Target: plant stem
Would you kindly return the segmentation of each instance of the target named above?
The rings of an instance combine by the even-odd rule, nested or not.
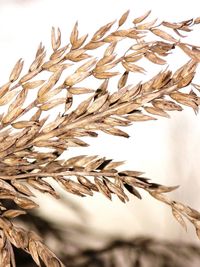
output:
[[[94,177],[105,176],[111,177],[113,178],[118,177],[118,174],[116,173],[110,172],[106,172],[84,171],[83,172],[79,171],[64,171],[66,172],[52,173],[41,172],[35,173],[30,173],[15,175],[0,175],[0,179],[5,180],[25,179],[27,178],[34,177],[48,177],[65,176],[96,176]]]

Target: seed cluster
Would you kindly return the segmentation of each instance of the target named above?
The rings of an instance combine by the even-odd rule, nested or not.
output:
[[[116,136],[130,137],[122,128],[136,122],[155,120],[160,116],[169,118],[170,111],[182,111],[184,106],[191,107],[197,114],[200,101],[199,93],[200,85],[193,83],[200,58],[200,47],[195,45],[182,42],[183,34],[199,26],[200,18],[187,20],[177,23],[173,23],[164,21],[157,25],[157,20],[143,22],[150,16],[150,11],[140,17],[134,19],[130,28],[123,29],[130,11],[126,11],[117,23],[113,22],[103,25],[90,39],[87,35],[79,36],[78,23],[75,24],[70,37],[70,43],[61,47],[61,30],[52,28],[51,39],[53,53],[47,58],[44,46],[40,44],[34,59],[27,72],[22,75],[23,67],[22,58],[18,61],[11,72],[8,82],[0,87],[0,106],[5,106],[5,112],[0,115],[0,241],[0,266],[15,266],[15,260],[12,246],[22,249],[31,255],[38,266],[43,262],[47,266],[64,266],[59,260],[44,244],[41,239],[32,231],[28,231],[18,226],[13,222],[13,218],[17,217],[38,206],[35,202],[32,188],[59,198],[58,194],[47,178],[51,178],[59,184],[68,192],[82,197],[87,195],[92,196],[94,192],[99,192],[110,200],[114,194],[123,202],[128,201],[128,192],[141,199],[138,188],[146,191],[153,197],[170,206],[175,219],[186,229],[185,219],[189,220],[194,226],[200,238],[200,213],[181,203],[170,199],[165,195],[178,187],[169,187],[153,183],[143,176],[143,172],[126,170],[119,171],[118,167],[124,163],[96,156],[79,155],[72,158],[62,159],[58,158],[70,147],[84,147],[88,145],[81,137],[97,137],[99,131]],[[165,67],[147,81],[135,84],[130,82],[136,73],[144,75],[147,70],[138,64],[140,60],[146,60],[159,66],[166,65],[168,56],[176,48],[180,49],[189,57],[188,61],[174,72]],[[121,55],[117,55],[116,48],[123,40],[128,40],[132,45]],[[83,86],[82,82],[91,78],[102,84],[95,89]],[[49,116],[42,116],[58,106],[60,111],[55,119],[49,122]],[[92,51],[105,46],[103,57],[96,57],[92,55]],[[109,89],[109,81],[117,79],[117,90],[111,93]],[[89,95],[75,107],[73,103],[77,95]],[[38,93],[31,103],[26,104],[27,97],[31,95],[33,91]],[[49,79],[40,79],[40,73],[49,73]],[[62,80],[65,70],[72,69],[74,70]],[[7,205],[8,201],[14,204],[15,209],[10,209]],[[29,118],[23,119],[30,111],[34,112]],[[149,41],[148,36],[153,36],[153,40]],[[65,95],[60,98],[59,94]],[[174,34],[168,33],[166,29]],[[193,88],[188,89],[188,85]]]

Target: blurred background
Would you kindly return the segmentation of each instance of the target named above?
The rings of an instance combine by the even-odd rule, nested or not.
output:
[[[27,68],[34,56],[37,47],[40,41],[50,50],[50,34],[52,26],[60,27],[62,33],[63,43],[68,43],[69,37],[74,24],[78,20],[80,34],[93,33],[101,26],[121,16],[126,10],[130,9],[130,20],[143,14],[148,10],[152,10],[151,17],[172,22],[176,22],[200,16],[198,0],[182,1],[170,0],[166,1],[148,0],[150,1],[114,0],[105,1],[75,0],[71,1],[65,0],[0,0],[0,83],[4,84],[15,62],[21,57],[25,60],[25,64]],[[199,136],[200,132],[200,115],[195,116],[193,110],[186,109],[180,113],[171,113],[171,119],[161,118],[154,122],[137,123],[126,129],[131,137],[127,139],[100,134],[98,139],[90,140],[91,147],[85,148],[75,148],[66,153],[67,157],[80,154],[96,154],[117,160],[117,161],[126,160],[124,168],[142,171],[155,182],[167,185],[181,185],[179,189],[170,196],[200,210],[199,182],[200,146]],[[102,196],[97,194],[91,198],[79,198],[60,191],[64,199],[57,202],[49,197],[40,195],[39,203],[41,207],[37,213],[44,215],[49,220],[58,224],[62,229],[69,230],[70,224],[73,228],[73,234],[79,231],[80,239],[83,244],[89,244],[89,239],[85,240],[85,232],[89,231],[91,235],[91,244],[97,244],[102,243],[104,239],[121,238],[130,239],[140,235],[149,236],[170,241],[180,241],[191,242],[198,244],[193,228],[189,225],[187,234],[172,217],[171,210],[142,192],[143,200],[141,201],[131,196],[128,204],[123,204],[115,198],[110,202]],[[173,69],[188,61],[181,52],[170,59]],[[199,45],[199,31],[197,27],[195,32],[189,34],[188,42]],[[200,80],[197,75],[195,82],[200,85]],[[158,69],[152,67],[152,73]]]

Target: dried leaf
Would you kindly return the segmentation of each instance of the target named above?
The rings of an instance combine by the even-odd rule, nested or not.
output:
[[[43,130],[42,128],[43,133],[47,133],[53,130],[59,125],[60,125],[64,122],[65,118],[64,116],[62,117],[59,116],[61,115],[58,115],[55,121],[51,122],[44,126]]]
[[[80,156],[76,156],[71,158],[67,160],[62,164],[65,166],[70,167],[76,164],[77,161],[78,163],[78,161],[83,159],[87,156],[85,155],[78,155]]]
[[[40,261],[37,248],[36,244],[33,240],[29,240],[28,249],[34,261],[35,261],[38,266],[40,266]]]
[[[176,43],[177,41],[174,37],[164,31],[157,28],[153,28],[152,30],[151,28],[152,33],[158,36],[163,39],[171,42],[175,42]]]
[[[122,88],[126,85],[129,73],[128,71],[125,71],[121,77],[118,82],[118,89],[121,89]]]
[[[110,200],[111,200],[111,194],[109,189],[108,188],[99,178],[95,177],[94,180],[95,184],[100,192]]]
[[[67,190],[72,193],[75,194],[84,196],[85,194],[88,195],[92,196],[93,194],[93,192],[87,187],[81,184],[68,179],[69,180],[62,181],[64,186],[65,186],[66,190]]]
[[[104,57],[108,57],[112,55],[114,51],[115,47],[116,49],[117,42],[112,42],[107,48],[104,53]]]
[[[8,113],[3,117],[2,121],[4,124],[8,124],[12,122],[22,114],[23,110],[21,107],[17,107],[19,108],[14,109]]]
[[[190,47],[182,43],[179,43],[178,46],[179,47],[191,58],[195,60],[198,60],[196,59],[200,60],[200,56],[198,59],[198,54],[193,51],[193,50],[189,48]]]
[[[93,71],[96,73],[105,73],[106,71],[111,69],[115,67],[116,66],[116,62],[114,62],[104,65],[96,66]]]
[[[82,94],[93,93],[94,91],[95,90],[83,87],[71,87],[67,90],[72,94],[77,95]]]
[[[103,42],[111,43],[116,42],[118,42],[124,39],[126,37],[124,36],[118,36],[111,34],[109,35],[103,39]],[[130,32],[129,35],[131,35]],[[134,37],[136,37],[135,34]],[[130,37],[131,39],[131,36]]]
[[[20,138],[17,141],[15,145],[16,145],[16,147],[24,146],[26,144],[32,139],[36,136],[35,135],[39,132],[40,127],[37,125],[33,125],[32,128],[31,126],[29,130],[28,128],[28,132]]]
[[[8,104],[17,94],[18,93],[20,92],[18,91],[8,91],[5,95],[0,98],[0,106],[2,106]]]
[[[52,53],[50,57],[50,61],[58,60],[58,62],[63,59],[66,52],[70,45],[68,44],[63,47],[59,49],[58,49]]]
[[[154,27],[155,22],[156,24],[157,19],[154,19],[153,21],[141,24],[140,24],[135,27],[139,30],[149,30],[153,25]]]
[[[95,73],[93,74],[95,78],[100,79],[106,79],[111,78],[115,76],[121,74],[118,72],[98,72],[100,73]]]
[[[181,215],[176,209],[172,208],[172,213],[174,217],[180,224],[185,230],[186,232],[187,230],[187,226],[182,216]]]
[[[28,198],[24,197],[16,197],[15,196],[14,201],[17,205],[23,209],[32,209],[38,207],[38,205],[34,202]]]
[[[28,179],[27,181],[29,185],[43,193],[48,193],[55,197],[55,198],[59,198],[59,196],[51,185],[47,182],[41,179],[40,180],[34,179]]]
[[[125,103],[116,108],[116,112],[115,110],[114,114],[119,115],[124,115],[132,112],[136,110],[138,110],[136,109],[140,106],[138,104],[134,103]]]
[[[56,32],[54,27],[52,27],[51,35],[51,39],[52,47],[54,51],[58,49],[60,47],[61,43],[61,33],[59,27],[57,30],[57,38],[56,36]]]
[[[146,58],[152,62],[156,64],[162,65],[166,64],[166,61],[163,59],[159,57],[155,54],[151,52],[146,52],[145,55]]]
[[[76,60],[76,58],[77,58],[86,52],[86,49],[82,48],[83,49],[76,50],[72,50],[67,53],[64,58],[67,59],[71,60],[72,61]]]
[[[145,49],[145,51],[148,50],[149,46],[149,44],[147,43],[139,43],[132,45],[130,48],[130,49],[135,50],[139,52],[141,52],[137,50],[140,50]]]
[[[81,72],[87,72],[88,71],[96,64],[97,60],[96,58],[93,58],[91,59],[79,67],[76,71],[76,73]]]
[[[34,196],[34,195],[31,191],[26,185],[21,182],[15,181],[17,180],[12,180],[11,183],[17,190],[19,192],[24,194],[28,196]]]
[[[127,62],[123,61],[122,60],[122,64],[124,68],[128,71],[134,72],[138,72],[144,74],[146,72],[144,68],[132,63]]]
[[[92,39],[92,41],[96,41],[95,42],[102,38],[110,29],[113,25],[115,22],[115,21],[108,23],[105,25],[101,27],[100,28],[93,36]]]
[[[162,99],[163,100],[156,100],[152,102],[153,106],[157,108],[169,111],[175,111],[173,110],[182,111],[182,107],[174,102],[172,101],[170,101]]]
[[[34,77],[39,73],[39,70],[37,69],[35,70],[34,70],[24,75],[19,81],[20,84],[24,84],[23,83],[28,81],[32,79]]]
[[[169,114],[160,108],[156,107],[147,107],[143,108],[146,109],[144,110],[151,114],[161,116],[168,118],[170,118]]]
[[[80,103],[76,109],[75,108],[74,113],[78,116],[79,116],[85,112],[86,112],[86,111],[88,108],[93,98],[93,97],[94,96],[90,97],[86,100]]]
[[[103,180],[106,185],[110,191],[111,192],[115,194],[124,202],[129,200],[127,196],[124,192],[122,188],[111,182],[105,177],[104,176]]]
[[[120,27],[125,23],[127,19],[130,12],[130,10],[127,10],[121,17],[119,20],[118,25]]]
[[[2,213],[3,217],[5,217],[11,219],[19,216],[22,215],[26,214],[26,212],[22,210],[16,210],[10,209],[8,210],[4,212],[3,211],[3,215]]]
[[[46,81],[44,80],[40,80],[36,81],[28,82],[22,85],[22,86],[25,90],[34,89],[41,85]]]
[[[109,161],[106,165],[106,166],[102,168],[105,170],[109,170],[114,169],[124,164],[124,161],[115,162]]]
[[[19,77],[21,73],[23,67],[23,63],[25,63],[21,60],[23,59],[19,59],[15,65],[10,75],[9,80],[11,82],[12,82],[16,81]]]
[[[126,116],[126,119],[133,121],[146,121],[151,120],[155,120],[157,119],[151,116],[147,115],[146,115],[142,113],[138,112],[136,112],[132,114]]]
[[[83,176],[79,176],[81,175],[77,176],[77,178],[79,182],[80,183],[85,186],[89,188],[91,190],[98,191],[98,189],[95,184],[93,184],[90,180]]]
[[[137,197],[137,198],[142,199],[141,195],[140,194],[135,188],[136,187],[134,187],[130,185],[125,183],[124,186],[129,192]]]
[[[45,50],[44,52],[39,55],[34,59],[29,68],[29,72],[32,72],[37,70],[38,72],[42,66],[42,65],[44,62],[46,54]]]
[[[161,193],[168,193],[173,191],[177,189],[179,186],[164,186],[159,184],[153,183],[152,182],[149,186],[149,190],[150,189],[152,190],[153,188],[153,191],[160,194]]]
[[[139,17],[134,19],[133,22],[135,24],[141,23],[143,21],[150,15],[151,11],[150,9],[149,11],[148,11],[143,15]]]
[[[105,160],[105,158],[103,158],[97,159],[99,158],[95,159],[86,165],[85,168],[86,171],[92,171],[98,169],[99,165],[100,167],[101,165]]]
[[[99,97],[91,103],[92,104],[88,107],[87,112],[89,113],[93,113],[99,110],[103,105],[106,101],[108,97],[108,94],[106,94],[104,95]]]
[[[77,38],[76,42],[73,43],[73,49],[78,49],[83,45],[86,40],[88,36],[88,34],[84,35],[78,39]]]
[[[93,50],[98,48],[105,44],[105,42],[103,41],[98,41],[96,42],[92,41],[90,42],[84,46],[84,49],[89,50]]]
[[[111,127],[107,129],[102,129],[102,131],[108,134],[114,135],[117,136],[121,136],[127,138],[130,136],[125,132],[119,129],[112,127],[111,129]]]
[[[9,90],[10,86],[10,85],[13,83],[9,82],[0,87],[0,98],[6,94]]]
[[[22,107],[22,106],[24,103],[26,99],[28,92],[28,90],[22,89],[14,100],[10,105],[8,109],[8,112],[12,112],[14,109],[18,109],[16,108]]]
[[[198,17],[194,19],[194,24],[199,24],[200,22],[200,17]]]
[[[136,62],[143,58],[143,54],[139,54],[136,52],[137,53],[130,54],[125,57],[124,58],[125,61],[128,62]]]
[[[56,98],[58,99],[54,99],[48,102],[45,102],[47,103],[41,105],[40,108],[41,110],[45,110],[46,111],[51,109],[57,106],[66,102],[66,98]]]
[[[13,125],[11,126],[17,129],[21,129],[29,127],[35,124],[35,122],[33,121],[20,121],[10,124]]]
[[[76,45],[76,43],[78,39],[78,22],[76,22],[70,36],[70,41],[72,45],[72,49],[75,43]]]
[[[66,87],[67,86],[72,87],[74,85],[80,82],[91,75],[91,73],[89,72],[79,72],[77,73],[73,73],[72,75],[68,76],[64,83]]]

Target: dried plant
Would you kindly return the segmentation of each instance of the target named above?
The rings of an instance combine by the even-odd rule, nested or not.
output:
[[[54,245],[60,258],[68,267],[95,267],[99,266],[104,267],[110,266],[117,267],[127,267],[131,266],[138,267],[159,267],[163,266],[168,267],[195,267],[199,266],[200,260],[200,249],[198,246],[189,243],[171,242],[143,236],[128,240],[122,239],[118,239],[110,240],[110,237],[105,243],[105,238],[101,236],[95,235],[86,230],[81,227],[80,229],[73,229],[75,225],[66,224],[65,230],[57,228],[46,220],[31,213],[26,216],[22,216],[18,218],[31,225],[31,227],[35,228],[45,241],[48,243],[49,236],[52,236],[52,231],[54,234]],[[24,267],[37,267],[29,255],[23,251],[15,249],[17,255],[15,255],[17,266]],[[83,238],[86,242],[94,240],[101,244],[92,244],[86,247],[80,242]]]
[[[31,230],[20,227],[14,222],[14,218],[38,207],[34,200],[33,188],[44,193],[48,193],[56,198],[60,197],[47,177],[52,179],[59,184],[68,192],[82,197],[87,195],[92,196],[94,192],[99,192],[111,200],[113,193],[123,202],[128,201],[127,191],[141,199],[138,188],[146,191],[153,197],[170,206],[175,219],[186,229],[186,224],[185,220],[189,220],[194,226],[200,238],[200,213],[186,205],[170,199],[165,195],[178,187],[170,187],[153,183],[143,176],[141,171],[117,170],[122,163],[94,155],[87,156],[81,155],[71,158],[58,158],[70,147],[78,146],[82,147],[89,146],[81,137],[97,137],[99,130],[111,135],[128,137],[127,133],[121,130],[121,126],[129,126],[133,122],[154,120],[159,116],[169,117],[169,111],[181,111],[184,106],[191,107],[197,114],[200,101],[199,95],[200,85],[193,82],[200,58],[200,47],[181,41],[185,32],[189,32],[199,26],[200,18],[186,20],[178,23],[164,22],[157,24],[157,20],[144,22],[150,14],[150,11],[140,17],[134,19],[130,28],[123,29],[129,14],[129,10],[121,16],[117,24],[115,21],[102,26],[90,39],[87,35],[79,36],[77,22],[72,31],[69,44],[61,47],[61,30],[52,28],[51,41],[53,51],[47,59],[44,46],[40,44],[34,59],[27,72],[22,75],[23,65],[22,58],[18,61],[11,72],[8,82],[0,87],[0,106],[4,107],[4,111],[0,116],[1,120],[0,129],[0,197],[1,201],[0,212],[0,266],[15,266],[13,246],[23,250],[31,255],[37,266],[64,266],[58,258],[48,248],[37,234]],[[133,84],[133,78],[135,73],[143,74],[147,71],[137,63],[141,60],[149,60],[152,64],[163,65],[167,64],[166,58],[175,48],[179,48],[189,57],[188,61],[174,72],[165,67],[156,75],[147,81]],[[120,55],[115,52],[119,43],[127,39],[130,44],[129,48]],[[109,80],[117,80],[117,88],[113,93],[109,89]],[[105,48],[102,56],[96,57],[91,54],[101,47]],[[82,85],[85,81],[96,81],[98,88]],[[89,95],[76,106],[76,95]],[[53,110],[56,114],[56,118],[52,119],[47,113]],[[43,73],[50,75],[45,79],[40,78]],[[30,104],[26,101],[31,98]],[[173,31],[173,35],[167,31]],[[193,88],[188,89],[188,85]]]
[[[165,241],[160,241],[153,239],[145,237],[140,237],[129,241],[125,240],[117,240],[112,242],[105,247],[100,249],[86,250],[77,255],[73,256],[67,258],[70,263],[69,266],[72,267],[95,267],[99,266],[104,267],[108,266],[119,267],[144,267],[142,266],[151,267],[188,267],[186,266],[194,267],[199,266],[200,256],[200,252],[199,248],[193,245],[187,244],[181,244],[173,243]]]

